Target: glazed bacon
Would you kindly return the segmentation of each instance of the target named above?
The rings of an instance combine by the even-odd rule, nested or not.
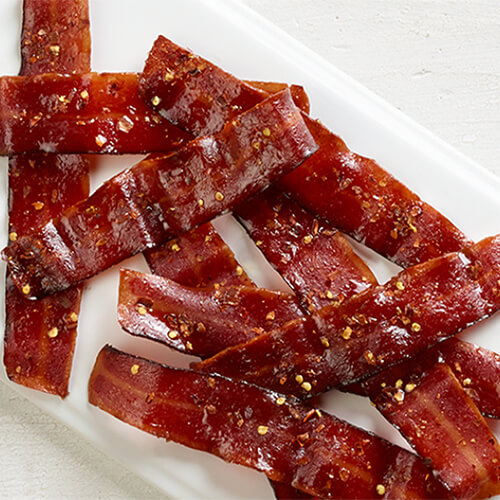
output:
[[[263,335],[245,344],[230,348],[196,366],[199,370],[218,373],[235,378],[242,378],[262,386],[301,396],[309,396],[323,392],[331,387],[348,384],[381,371],[406,358],[451,336],[494,313],[500,306],[500,236],[486,239],[459,252],[450,254],[404,270],[384,285],[373,287],[337,306],[327,306],[313,313],[310,317],[287,323],[284,327]]]
[[[138,74],[117,73],[113,74],[86,73],[75,75],[45,74],[34,76],[0,77],[0,155],[29,152],[68,153],[111,153],[115,154],[161,152],[173,151],[193,138],[150,110],[138,96]]]
[[[91,66],[91,43],[88,0],[24,0],[23,9],[23,29],[21,37],[21,75],[33,75],[50,72],[56,72],[66,74],[88,72]]]
[[[492,418],[500,419],[500,355],[471,343],[452,338],[439,345],[439,352],[468,394],[478,407],[483,415]]]
[[[23,293],[17,289],[8,273],[6,283],[6,327],[4,339],[4,364],[8,377],[15,382],[31,388],[65,397],[68,393],[68,387],[76,338],[78,318],[80,307],[81,287],[74,287],[58,294],[35,301],[27,300]],[[9,159],[9,227],[11,244],[26,234],[57,216],[68,206],[88,196],[89,186],[89,166],[87,160],[77,155],[18,155]]]
[[[294,202],[273,188],[270,188],[235,209],[235,214],[267,259],[307,306],[310,311],[314,310],[335,302],[339,302],[376,284],[376,279],[366,264],[356,255],[343,235],[307,212]]]
[[[89,403],[136,427],[159,437],[214,454],[227,461],[251,467],[263,472],[271,479],[287,483],[308,493],[323,498],[401,498],[402,492],[408,498],[444,498],[449,496],[418,457],[367,432],[280,394],[247,384],[222,377],[169,368],[116,350],[107,346],[99,354],[89,382]]]
[[[282,175],[294,168],[315,151],[316,146],[287,90],[269,98],[231,122],[220,133],[193,141],[175,153],[164,155],[154,155],[109,180],[88,199],[72,207],[31,235],[19,238],[15,244],[4,250],[4,257],[8,263],[17,286],[28,296],[39,296],[56,292],[90,277],[118,262],[138,252],[161,243],[209,220],[262,189]],[[271,130],[268,136],[263,130]]]
[[[280,188],[286,190],[295,201],[341,230],[404,267],[410,266],[450,252],[457,251],[471,243],[453,224],[379,166],[376,162],[351,152],[343,141],[318,122],[304,115],[311,133],[320,147],[317,153],[292,174],[279,181]],[[140,79],[140,91],[145,101],[171,122],[194,135],[212,133],[218,130],[237,113],[252,106],[264,97],[263,93],[225,72],[213,64],[160,36],[153,46]]]
[[[211,223],[206,223],[164,244],[145,251],[144,255],[151,270],[156,274],[167,278],[179,284],[188,287],[203,287],[214,284],[221,286],[238,285],[252,286],[254,284],[236,260],[233,253],[217,233]]]
[[[294,295],[257,288],[253,286],[212,286],[200,288],[186,287],[166,278],[122,269],[120,276],[118,319],[123,329],[131,334],[155,340],[179,351],[203,357],[213,356],[227,347],[244,342],[303,314],[297,299]]]
[[[428,459],[438,478],[447,486],[455,498],[486,498],[500,493],[500,446],[475,405],[456,378],[448,365],[439,361],[439,355],[424,353],[399,367],[374,377],[364,384],[378,410],[396,427],[422,457]]]
[[[81,293],[81,287],[76,287],[38,301],[28,301],[16,287],[7,272],[6,285],[6,326],[4,338],[4,362],[6,373],[10,380],[30,388],[64,397],[68,394],[68,389],[75,344]],[[9,241],[14,241],[57,216],[67,207],[88,196],[89,190],[89,165],[86,159],[76,155],[59,156],[53,155],[32,154],[9,157]],[[21,75],[31,75],[46,71],[81,72],[90,70],[90,38],[88,4],[87,0],[25,0],[23,7],[24,17],[21,43],[22,63]]]
[[[404,379],[415,364],[421,363],[426,359],[430,359],[434,362],[445,362],[459,381],[465,391],[474,402],[483,416],[497,419],[500,418],[500,356],[494,352],[457,338],[450,338],[416,357],[414,362],[396,365],[389,370],[363,381],[343,387],[339,387],[340,390],[366,396],[370,395],[368,389],[384,381],[379,378],[391,376]]]

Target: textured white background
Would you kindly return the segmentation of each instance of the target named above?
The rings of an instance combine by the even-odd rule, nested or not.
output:
[[[243,0],[250,6],[442,138],[500,176],[500,166],[497,157],[500,150],[500,3],[496,0]],[[71,431],[24,400],[5,385],[0,384],[0,498],[93,498],[155,499],[163,497],[160,493],[93,448]]]

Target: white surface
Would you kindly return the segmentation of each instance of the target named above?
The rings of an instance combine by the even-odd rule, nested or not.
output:
[[[341,1],[281,0],[246,0],[248,4],[409,115],[499,175],[500,167],[496,162],[500,131],[500,13],[496,0],[455,2],[348,0]],[[126,498],[160,498],[160,494],[90,447],[77,436],[18,396],[8,386],[0,385],[0,497],[11,498],[33,497]],[[123,40],[116,39],[107,52],[94,53],[94,68],[101,70],[140,69],[140,61],[150,44],[139,37],[136,51],[126,50],[127,59],[112,57],[131,32],[125,30]],[[446,208],[464,218],[461,206],[478,211],[478,217],[459,224],[475,238],[494,231],[491,226],[493,218],[500,219],[498,206],[490,199],[493,211],[481,212],[482,199],[469,206],[470,198],[465,189],[458,198],[461,203]],[[345,126],[341,133],[356,150],[375,156],[387,167],[395,168],[382,137],[358,137],[356,127]],[[140,16],[133,9],[120,9],[122,14],[113,25],[139,25],[150,32],[150,41],[161,31],[168,35],[181,28],[171,27],[168,18]],[[226,40],[194,44],[196,25],[178,41],[224,63]],[[192,468],[191,482],[201,484],[215,470],[248,484],[245,480],[254,476],[250,473],[212,461],[213,468]],[[271,77],[279,71],[274,65],[259,68],[259,74],[250,73],[252,66],[259,67],[247,51],[244,60],[223,64],[247,78]],[[110,19],[115,1],[101,1],[92,20],[95,43],[107,32],[103,21]],[[463,189],[463,182],[449,185],[439,184],[426,197],[438,206],[445,189]],[[85,386],[89,367],[77,365],[72,389],[75,393]],[[194,455],[173,445],[168,445],[186,468]],[[322,117],[326,115],[331,125],[336,119],[330,108],[315,106],[315,112]],[[17,41],[9,38],[0,50],[0,65],[6,52],[15,48]],[[267,492],[264,482],[259,482],[256,490],[243,492],[248,498]],[[159,462],[166,445],[139,437],[141,443],[149,442],[157,450]],[[116,339],[121,338],[111,316],[108,323]],[[0,32],[17,36],[17,30],[10,25]],[[16,72],[17,68],[7,69],[1,65],[0,72]],[[109,420],[107,429],[116,429],[115,421]],[[129,447],[123,446],[123,454],[134,453]],[[109,276],[92,286],[102,287]],[[421,175],[403,172],[400,176],[414,175],[417,180]],[[321,96],[323,89],[315,88],[315,96]],[[471,189],[475,189],[475,176],[470,179]],[[500,198],[497,186],[491,195]],[[427,173],[427,184],[432,184],[432,176]],[[4,17],[0,10],[0,29]],[[487,342],[486,333],[479,337]]]

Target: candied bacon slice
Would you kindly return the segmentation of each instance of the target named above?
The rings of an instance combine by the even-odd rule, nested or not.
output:
[[[17,286],[26,291],[26,295],[37,296],[53,293],[92,276],[129,256],[160,243],[207,221],[262,189],[282,175],[294,168],[315,151],[316,146],[287,90],[269,98],[231,122],[218,134],[197,139],[175,153],[153,156],[110,179],[89,198],[65,211],[61,217],[54,219],[33,234],[19,238],[16,243],[4,250],[4,257],[7,261]],[[268,137],[261,132],[264,127],[273,131]]]
[[[190,140],[191,136],[160,117],[144,104],[138,95],[138,75],[131,73],[99,74],[95,72],[75,75],[46,74],[31,76],[0,77],[0,154],[11,154],[38,151],[54,153],[120,153],[166,152],[176,149]]]
[[[366,384],[371,399],[377,408],[403,435],[420,455],[429,461],[438,478],[447,486],[455,498],[483,498],[495,495],[500,493],[500,447],[484,419],[471,399],[463,389],[448,365],[437,361],[440,356],[424,353],[408,362],[399,370],[390,370],[375,377]]]
[[[304,207],[324,218],[334,226],[403,267],[407,267],[462,248],[472,242],[445,217],[379,166],[374,160],[363,157],[349,150],[343,141],[318,122],[307,118],[306,123],[320,147],[316,156],[302,166],[299,172],[290,174],[279,181],[279,186]]]
[[[150,52],[139,81],[139,92],[145,102],[172,123],[197,136],[215,133],[222,129],[226,123],[241,113],[251,108],[267,97],[267,92],[258,89],[232,76],[211,63],[178,46],[163,36],[159,36]]]
[[[417,498],[443,498],[449,496],[418,457],[380,438],[329,415],[274,392],[226,378],[166,367],[138,357],[123,353],[107,346],[99,354],[89,382],[89,399],[90,403],[133,426],[157,436],[200,450],[209,452],[227,461],[251,467],[263,472],[271,479],[284,482],[310,494],[325,498],[373,498],[400,487],[405,489],[405,495]]]
[[[80,306],[81,287],[74,287],[58,294],[35,301],[28,300],[15,286],[8,273],[6,284],[6,327],[4,341],[4,363],[8,377],[15,382],[31,388],[65,397],[68,393],[68,386],[76,338],[77,323]],[[9,159],[9,227],[11,243],[52,218],[57,217],[65,207],[89,195],[89,167],[87,159],[74,155],[38,155],[17,155]]]
[[[267,259],[305,303],[311,311],[361,292],[376,283],[376,279],[366,264],[356,255],[343,235],[335,230],[331,230],[323,221],[319,220],[275,189],[269,188],[237,208],[234,212],[250,236],[254,240]]]
[[[118,318],[121,325],[128,333],[148,338],[165,344],[177,350],[202,357],[212,356],[228,346],[244,342],[263,332],[278,326],[302,314],[300,306],[294,295],[257,288],[253,286],[213,286],[201,288],[194,288],[183,286],[169,279],[128,270],[122,270],[120,274],[120,282],[118,306]]]
[[[330,387],[347,384],[379,372],[457,333],[463,329],[489,316],[500,308],[500,236],[488,238],[459,252],[451,253],[405,270],[384,285],[373,287],[336,306],[327,306],[313,313],[311,317],[287,323],[284,327],[258,337],[244,344],[230,348],[197,365],[197,369],[245,379],[263,386],[303,396],[321,393]]]
[[[320,148],[318,152],[292,173],[280,180],[279,186],[305,208],[325,219],[335,227],[345,232],[404,267],[428,260],[448,252],[457,251],[471,242],[445,217],[423,201],[372,160],[360,156],[350,151],[344,142],[315,120],[305,116],[305,120]],[[140,91],[144,99],[164,116],[183,129],[196,135],[216,131],[237,112],[263,98],[259,92],[211,63],[178,46],[161,35],[155,42],[140,79]]]
[[[20,75],[32,75],[50,72],[56,72],[65,74],[86,72],[90,70],[91,46],[89,14],[88,0],[24,0],[23,11],[23,29],[21,39],[21,57],[22,61]]]
[[[448,365],[465,390],[485,417],[500,419],[500,355],[487,349],[456,338],[450,338],[422,354],[423,357],[433,359],[436,363],[440,359]],[[406,364],[401,364],[393,367],[389,370],[370,378],[363,382],[359,382],[339,388],[340,390],[366,396],[367,392],[367,387],[379,380],[383,376],[389,376],[392,372],[397,373],[401,378],[407,371]],[[414,366],[411,362],[409,367]]]
[[[254,284],[236,260],[232,251],[217,233],[211,223],[206,223],[164,244],[145,251],[144,255],[150,268],[154,273],[172,280],[181,285],[189,287],[203,287],[217,283],[221,286],[230,285],[243,285],[250,286]]]
[[[453,338],[439,345],[439,352],[469,395],[478,407],[483,415],[492,418],[500,419],[500,355],[479,346]]]
[[[8,378],[24,386],[64,397],[67,395],[76,338],[76,332],[81,294],[81,287],[75,287],[59,294],[36,301],[28,301],[16,287],[7,272],[6,287],[6,326],[4,338],[4,364]],[[89,165],[87,160],[77,155],[63,156],[33,154],[16,156],[9,159],[9,232],[11,241],[45,223],[68,206],[88,196],[89,188]],[[21,74],[31,75],[48,70],[66,72],[90,70],[90,34],[87,0],[24,0],[23,31],[21,41],[22,63]]]

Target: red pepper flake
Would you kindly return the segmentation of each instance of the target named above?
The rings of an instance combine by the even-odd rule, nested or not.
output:
[[[367,363],[371,365],[376,365],[376,359],[374,355],[371,351],[367,350],[364,354],[364,357]]]
[[[268,430],[268,426],[260,425],[257,429],[258,434],[263,436],[263,435],[267,434]]]
[[[37,211],[42,210],[44,207],[44,203],[40,201],[35,201],[37,202],[33,202],[32,205]]]
[[[270,311],[272,312],[267,313],[266,318],[266,320],[271,321],[273,321],[275,319],[276,315],[275,316],[275,311]]]

